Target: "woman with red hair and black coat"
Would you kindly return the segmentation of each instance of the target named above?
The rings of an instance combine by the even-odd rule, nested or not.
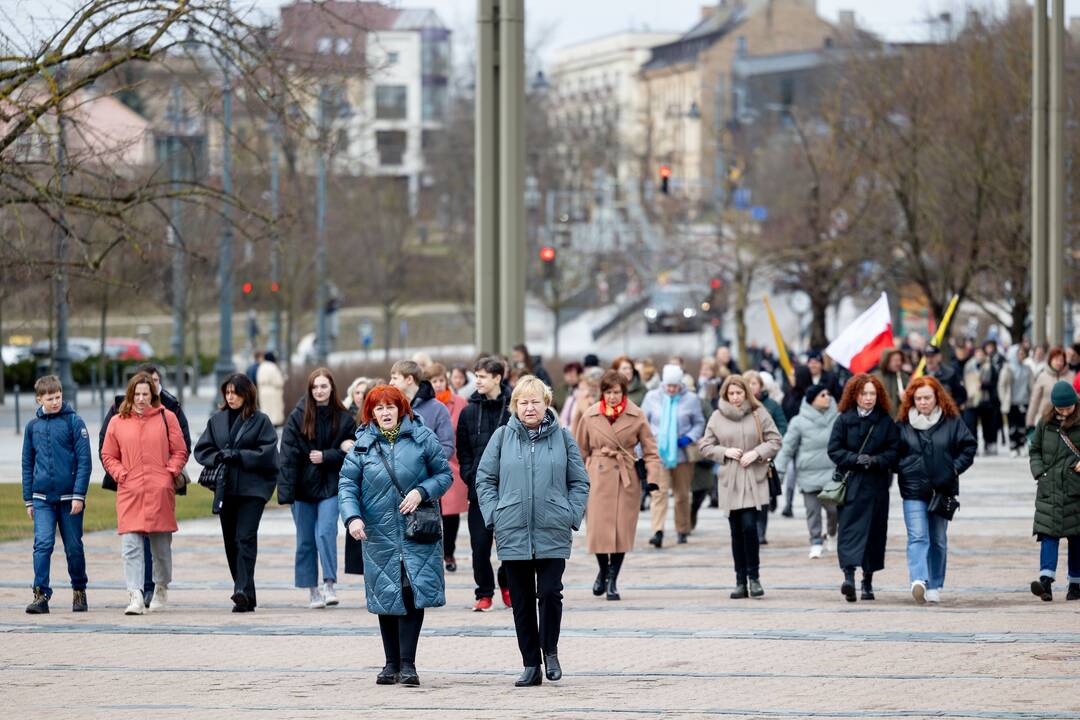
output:
[[[828,454],[840,473],[848,473],[845,501],[838,511],[838,559],[845,576],[840,590],[849,602],[855,602],[855,567],[861,567],[863,572],[861,599],[874,600],[872,581],[873,573],[884,568],[891,474],[897,463],[900,449],[899,432],[891,416],[888,396],[879,378],[866,374],[857,374],[846,384],[838,409],[841,414],[834,425],[828,448]]]

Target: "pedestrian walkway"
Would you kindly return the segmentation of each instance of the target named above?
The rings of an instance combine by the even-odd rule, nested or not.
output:
[[[125,602],[117,536],[105,532],[87,537],[90,613],[73,616],[59,543],[53,566],[55,593],[52,615],[32,617],[22,611],[30,596],[30,541],[0,544],[0,676],[6,717],[229,718],[556,718],[909,718],[1080,719],[1080,602],[1065,603],[1063,581],[1052,604],[1039,601],[1026,588],[1037,573],[1038,546],[1030,536],[1034,486],[1022,460],[980,458],[962,483],[962,507],[950,533],[949,573],[941,607],[913,605],[908,592],[900,501],[894,489],[886,570],[876,575],[877,601],[847,604],[838,591],[842,577],[833,555],[809,561],[804,519],[773,516],[762,558],[763,600],[728,600],[733,578],[726,521],[717,510],[703,509],[699,526],[687,545],[654,550],[646,544],[648,524],[640,521],[637,550],[628,556],[621,579],[622,603],[592,597],[590,587],[597,568],[580,535],[566,573],[564,629],[559,653],[566,675],[560,683],[522,689],[511,687],[520,669],[510,610],[471,613],[472,587],[465,526],[459,539],[459,572],[447,576],[448,607],[428,612],[418,658],[422,688],[377,687],[373,680],[383,660],[376,619],[364,610],[361,579],[342,575],[340,608],[306,610],[306,593],[292,588],[293,540],[289,513],[275,509],[265,517],[260,539],[258,612],[246,615],[230,614],[228,573],[215,520],[185,523],[174,540],[175,577],[167,613],[130,618],[121,615]]]

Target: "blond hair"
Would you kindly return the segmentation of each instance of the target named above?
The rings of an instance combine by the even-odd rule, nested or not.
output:
[[[518,401],[523,395],[530,394],[539,394],[547,407],[552,404],[553,396],[551,388],[538,378],[532,375],[525,375],[520,377],[514,387],[510,401],[510,408],[512,412],[516,412]]]

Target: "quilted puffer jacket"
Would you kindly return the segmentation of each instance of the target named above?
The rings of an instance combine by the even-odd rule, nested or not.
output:
[[[364,572],[368,612],[381,615],[405,615],[401,569],[404,565],[417,608],[441,607],[445,604],[442,542],[420,544],[404,539],[404,518],[399,511],[401,496],[390,478],[376,449],[378,443],[405,493],[416,487],[430,499],[438,499],[450,488],[452,481],[451,471],[439,441],[435,434],[420,423],[406,418],[402,422],[398,438],[392,447],[373,422],[356,431],[356,445],[347,455],[341,472],[339,485],[340,515],[346,527],[355,517],[363,520],[368,539],[363,542]]]
[[[559,427],[556,414],[549,408],[548,423],[536,441],[531,440],[525,427],[515,415],[511,417],[508,424],[497,429],[482,456],[475,480],[476,491],[485,525],[494,529],[499,560],[569,559],[571,551],[573,530],[578,529],[583,518],[589,491],[589,479],[577,443],[566,429]]]

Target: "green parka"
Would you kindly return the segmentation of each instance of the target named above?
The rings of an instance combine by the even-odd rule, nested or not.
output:
[[[1080,474],[1073,469],[1080,460],[1060,437],[1059,433],[1063,431],[1074,445],[1080,450],[1080,423],[1075,419],[1063,429],[1061,423],[1056,417],[1050,421],[1040,420],[1031,439],[1029,458],[1031,471],[1038,484],[1036,495],[1033,533],[1058,538],[1080,535]]]

